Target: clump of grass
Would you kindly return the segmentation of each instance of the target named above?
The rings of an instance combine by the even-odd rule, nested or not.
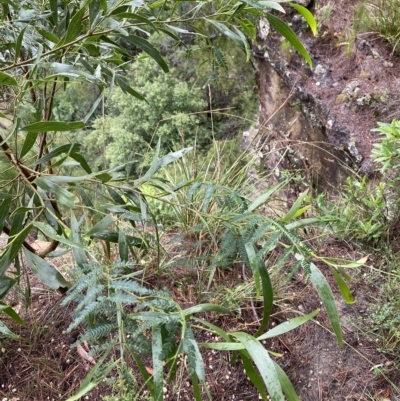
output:
[[[385,39],[392,45],[394,51],[399,50],[400,34],[400,0],[375,0],[373,1],[367,1],[363,7],[364,11],[362,23],[367,30],[372,30]]]

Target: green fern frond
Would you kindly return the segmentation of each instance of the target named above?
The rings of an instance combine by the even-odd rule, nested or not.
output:
[[[217,63],[220,67],[226,71],[228,71],[228,65],[225,57],[223,53],[218,49],[214,48],[213,51],[215,59]]]
[[[110,323],[106,323],[87,330],[83,335],[81,335],[80,340],[81,342],[88,341],[86,342],[91,343],[94,341],[99,339],[100,338],[105,337],[111,333],[115,330],[115,325]]]
[[[128,293],[134,293],[143,295],[147,295],[151,293],[151,290],[147,289],[146,288],[141,286],[135,281],[128,279],[120,279],[112,282],[110,286],[111,289],[117,291],[124,291]]]

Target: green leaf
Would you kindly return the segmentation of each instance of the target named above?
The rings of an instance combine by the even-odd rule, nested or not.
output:
[[[109,214],[106,216],[101,220],[94,226],[88,231],[85,234],[85,235],[90,236],[96,233],[101,232],[105,230],[112,224],[114,224],[115,220],[115,218],[110,214]]]
[[[289,4],[294,8],[303,16],[310,27],[314,36],[317,36],[317,24],[314,17],[310,11],[306,8],[298,4],[292,3]]]
[[[47,40],[55,44],[59,42],[60,40],[57,36],[43,28],[38,26],[35,26],[36,31],[41,35]]]
[[[317,315],[320,309],[316,309],[316,310],[306,315],[294,318],[282,323],[275,327],[271,329],[266,333],[256,338],[260,341],[281,335],[295,329],[308,321]]]
[[[267,400],[267,396],[264,383],[262,379],[255,369],[251,360],[248,356],[247,352],[240,351],[240,353],[244,369],[246,374],[250,380],[254,385],[261,396],[263,400]]]
[[[20,56],[21,48],[24,34],[27,26],[25,26],[20,32],[17,39],[15,47],[14,62],[15,63],[17,63]]]
[[[17,313],[8,305],[2,302],[0,302],[0,310],[1,310],[9,316],[16,322],[23,326],[25,326],[25,323]]]
[[[286,374],[280,366],[274,361],[273,360],[273,364],[277,373],[281,386],[285,395],[287,399],[287,401],[300,401],[290,380],[287,376]]]
[[[270,316],[272,311],[273,305],[273,290],[269,275],[264,263],[257,255],[255,251],[254,243],[246,243],[245,247],[248,258],[252,267],[253,273],[254,278],[259,277],[261,278],[261,283],[263,291],[263,299],[264,303],[263,312],[263,318],[260,327],[255,335],[256,336],[260,334],[267,327]],[[258,271],[257,275],[254,274],[254,271]]]
[[[24,248],[24,252],[28,265],[36,277],[45,284],[50,287],[55,289],[64,288],[69,286],[69,284],[61,274],[55,267],[55,266],[50,264],[40,257],[31,252]]]
[[[355,303],[355,301],[348,286],[339,273],[333,268],[332,267],[332,272],[335,278],[340,290],[343,297],[343,298],[347,304],[351,304]]]
[[[279,1],[275,1],[261,0],[262,1],[258,1],[258,4],[262,6],[264,8],[269,8],[274,9],[280,12],[285,13],[286,13],[282,6],[277,2]]]
[[[74,195],[65,189],[60,187],[49,180],[45,178],[41,177],[37,177],[34,181],[34,183],[44,190],[49,192],[53,194],[57,201],[62,205],[68,208],[73,208],[78,200]]]
[[[220,22],[214,20],[208,19],[205,20],[207,21],[213,25],[222,33],[226,36],[231,39],[235,42],[241,47],[243,48],[243,43],[241,38],[237,34],[233,32],[225,25]]]
[[[70,155],[73,152],[79,152],[81,148],[81,145],[76,143],[72,143],[74,144],[68,144],[59,146],[48,153],[36,161],[35,165],[37,165],[49,162],[53,158],[65,153]]]
[[[86,394],[94,388],[115,368],[118,363],[118,359],[112,363],[108,364],[106,368],[100,371],[100,369],[103,365],[106,358],[114,347],[110,346],[92,369],[88,373],[82,382],[78,391],[76,394],[68,398],[66,401],[75,401],[79,400]]]
[[[49,19],[51,21],[52,25],[56,27],[57,26],[58,18],[58,0],[50,0],[50,8],[52,13]]]
[[[261,195],[249,205],[247,211],[251,212],[255,210],[259,207],[266,203],[266,202],[270,200],[271,196],[278,191],[288,184],[289,180],[287,179],[270,188],[263,194]]]
[[[72,210],[71,211],[71,240],[78,243],[82,243],[82,242],[79,231],[79,224]],[[87,263],[87,259],[86,254],[84,250],[79,248],[73,247],[73,252],[75,261],[78,266],[83,266]]]
[[[96,85],[105,84],[102,80],[94,75],[88,73],[79,69],[68,64],[53,62],[48,65],[49,70],[55,74],[50,78],[54,80],[54,76],[63,76],[69,78],[85,80]]]
[[[161,357],[163,353],[161,330],[161,325],[155,325],[152,329],[152,355],[153,367],[154,397],[155,401],[159,401],[163,400],[163,361]]]
[[[243,332],[232,333],[244,346],[250,355],[253,361],[257,367],[266,386],[270,397],[272,401],[284,401],[284,398],[278,375],[275,369],[273,362],[270,357],[268,352],[260,342],[252,336]]]
[[[309,189],[305,189],[307,190],[302,193],[301,193],[297,200],[294,203],[289,211],[283,219],[283,222],[286,223],[293,219],[296,215],[300,208],[304,200],[307,196],[309,191]]]
[[[59,43],[56,47],[60,47],[62,45],[66,44],[75,40],[82,32],[83,27],[82,23],[82,19],[85,13],[86,9],[86,7],[82,7],[79,11],[75,13],[68,26],[67,31],[64,37]]]
[[[230,310],[226,308],[219,305],[208,303],[206,304],[199,304],[189,308],[183,311],[185,317],[189,316],[196,313],[208,312],[229,313],[230,313]]]
[[[7,326],[1,321],[0,322],[0,333],[5,336],[14,339],[19,339],[20,337],[12,332],[13,331],[9,330]]]
[[[2,232],[4,225],[5,222],[8,215],[11,204],[12,198],[12,196],[4,199],[0,206],[0,232]],[[9,194],[4,194],[7,195]]]
[[[3,72],[0,72],[0,85],[9,86],[18,86],[18,84],[16,80],[11,76]]]
[[[146,101],[145,97],[136,91],[130,86],[129,85],[124,78],[118,75],[115,75],[115,83],[119,85],[123,92],[128,93],[133,96],[140,100],[145,101]]]
[[[129,252],[127,240],[124,232],[121,227],[118,232],[118,239],[119,257],[121,261],[123,261],[127,262],[129,259]]]
[[[144,380],[145,385],[146,385],[153,397],[154,399],[154,384],[151,378],[151,375],[147,372],[146,367],[136,353],[129,348],[128,348],[131,354],[134,359],[137,366]]]
[[[46,223],[35,221],[33,224],[33,226],[37,227],[40,231],[48,237],[54,240],[72,247],[77,247],[83,249],[85,249],[83,245],[81,244],[68,239],[62,236],[57,234],[53,227]]]
[[[320,219],[322,218],[306,218],[304,219],[298,220],[293,222],[286,225],[285,224],[285,229],[289,231],[294,230],[298,228],[303,228],[301,227],[309,226],[315,224],[320,224],[323,220]]]
[[[7,250],[1,255],[0,260],[0,276],[2,279],[6,271],[19,252],[27,236],[32,228],[32,224],[30,224],[22,230],[19,230],[17,234],[13,234],[13,238],[9,237],[9,246]],[[13,223],[10,234],[13,232],[14,222]],[[21,214],[22,218],[23,219],[25,215]]]
[[[310,279],[312,283],[316,289],[325,307],[329,318],[336,336],[339,346],[342,347],[343,345],[343,340],[340,326],[339,317],[334,298],[333,294],[328,282],[324,276],[314,263],[310,263]],[[298,256],[296,253],[296,259]]]
[[[27,134],[22,148],[20,154],[20,159],[21,159],[29,152],[36,142],[37,136],[38,136],[38,132],[28,132],[28,134]]]
[[[37,122],[27,125],[22,128],[23,131],[27,131],[32,133],[36,133],[54,131],[70,131],[84,128],[85,126],[84,121],[71,122],[47,121],[42,122]]]
[[[280,19],[272,15],[267,13],[265,16],[273,28],[275,29],[290,42],[293,46],[304,58],[312,68],[312,61],[307,51],[304,46],[290,27],[284,22]]]
[[[129,36],[125,38],[127,40],[134,45],[140,48],[144,51],[156,61],[164,71],[165,72],[169,72],[169,70],[168,66],[165,61],[162,57],[159,52],[151,43],[144,39],[138,36],[134,35],[129,35]]]
[[[238,22],[242,29],[245,34],[253,41],[257,40],[256,39],[256,28],[252,22],[250,20],[246,19],[241,19],[235,18],[236,22]]]

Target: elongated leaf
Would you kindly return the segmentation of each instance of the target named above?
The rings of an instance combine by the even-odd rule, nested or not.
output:
[[[256,39],[256,28],[252,22],[250,20],[246,19],[237,19],[239,18],[235,19],[240,25],[245,34],[253,41],[257,40]]]
[[[12,196],[4,199],[0,206],[0,232],[2,232],[10,207],[11,206]]]
[[[280,366],[274,361],[273,360],[273,364],[277,373],[281,386],[285,395],[287,399],[287,401],[300,401],[290,380],[287,376],[286,374]]]
[[[161,357],[163,353],[162,342],[161,329],[161,325],[154,325],[152,331],[152,355],[153,367],[154,397],[155,401],[163,401],[163,361]]]
[[[72,210],[71,213],[71,240],[78,243],[82,243],[82,242],[79,230],[79,224]],[[87,263],[87,259],[86,254],[84,250],[79,248],[73,247],[73,252],[75,261],[78,266],[83,266]]]
[[[286,225],[285,224],[285,229],[290,231],[291,230],[292,230],[303,227],[308,226],[315,224],[321,223],[322,220],[319,218],[307,218],[296,221],[295,221]]]
[[[339,346],[342,347],[343,345],[343,340],[340,326],[339,317],[333,294],[328,282],[324,276],[314,263],[310,263],[310,269],[311,273],[310,276],[310,280],[316,289],[326,309],[329,318],[336,336]]]
[[[32,224],[29,224],[28,226],[18,232],[13,238],[9,237],[9,241],[10,245],[8,249],[1,255],[0,260],[0,278],[4,278],[3,277],[6,271],[12,262],[16,257],[22,246],[27,236],[32,228]],[[23,216],[24,215],[18,215]]]
[[[131,354],[134,359],[137,366],[144,380],[144,382],[149,390],[153,397],[154,398],[155,397],[154,390],[154,384],[150,374],[148,372],[145,365],[144,364],[136,353],[129,348],[129,350]]]
[[[54,33],[50,32],[43,28],[39,26],[35,26],[35,28],[39,34],[43,36],[46,40],[55,44],[59,42],[60,40]]]
[[[240,351],[240,355],[242,360],[243,366],[245,370],[246,374],[250,380],[254,385],[261,396],[263,400],[267,400],[267,396],[265,387],[264,383],[262,379],[255,369],[251,360],[248,356],[247,352]]]
[[[314,17],[310,11],[306,8],[298,4],[294,3],[290,3],[290,5],[298,11],[304,18],[310,27],[314,36],[318,35],[317,34],[317,24]]]
[[[316,310],[306,315],[294,318],[280,324],[257,338],[260,341],[281,335],[295,329],[308,321],[317,315],[320,310],[316,308]]]
[[[272,195],[281,189],[288,184],[289,180],[285,179],[287,180],[285,180],[270,188],[263,194],[261,195],[255,200],[251,203],[247,210],[251,212],[255,210],[259,207],[266,203],[270,199]]]
[[[115,218],[110,214],[106,216],[101,220],[94,226],[88,231],[85,234],[85,235],[90,236],[99,232],[101,232],[105,230],[112,224],[115,222]]]
[[[37,278],[45,284],[50,287],[55,289],[64,288],[69,286],[69,284],[61,274],[55,267],[54,265],[50,264],[43,259],[31,252],[24,248],[24,252],[28,265]]]
[[[51,181],[45,178],[41,177],[37,177],[34,182],[35,183],[44,190],[52,193],[58,202],[62,205],[68,208],[73,208],[76,202],[77,202],[77,198],[71,193],[65,189],[60,187]]]
[[[230,310],[226,308],[219,305],[209,303],[207,304],[202,304],[196,305],[185,310],[183,312],[185,316],[189,316],[196,313],[207,312],[229,313],[230,313]]]
[[[82,17],[84,16],[86,9],[86,7],[82,7],[79,11],[78,10],[70,21],[67,31],[64,38],[58,46],[62,44],[66,44],[76,39],[82,31]]]
[[[232,340],[228,333],[223,330],[217,326],[205,320],[198,318],[194,317],[193,319],[201,323],[212,330],[214,333],[218,335],[226,341],[229,342],[233,341]]]
[[[300,208],[304,200],[308,194],[309,190],[308,188],[307,190],[300,194],[300,195],[298,198],[294,203],[289,211],[283,219],[283,222],[287,223],[288,222],[293,219]]]
[[[21,49],[24,33],[25,35],[26,25],[20,32],[17,39],[15,47],[14,63],[18,63],[17,62],[20,56]]]
[[[125,261],[127,262],[129,258],[129,249],[125,233],[123,231],[121,227],[118,232],[118,241],[119,255],[119,259],[120,257],[121,261]]]
[[[92,369],[88,373],[82,382],[80,387],[77,393],[66,400],[67,401],[76,401],[82,399],[82,397],[98,385],[116,366],[118,362],[118,360],[108,365],[105,369],[101,370],[99,369],[103,366],[104,361],[111,351],[112,347],[110,346]]]
[[[37,227],[40,231],[48,237],[59,242],[70,246],[79,248],[84,249],[84,246],[81,244],[73,241],[69,239],[57,234],[53,227],[48,224],[42,222],[34,221],[33,226]]]
[[[12,332],[1,320],[0,323],[0,334],[1,334],[7,337],[14,339],[19,339],[20,337]]]
[[[347,304],[353,304],[355,301],[348,286],[339,273],[333,268],[331,270],[335,278],[341,292],[343,298]]]
[[[61,145],[51,151],[36,161],[35,165],[37,165],[51,161],[51,159],[65,153],[69,154],[72,152],[79,152],[81,148],[80,144],[75,143],[73,144]]]
[[[208,19],[207,21],[213,25],[222,33],[226,36],[233,40],[238,44],[241,46],[242,46],[241,40],[238,35],[233,32],[224,24],[220,22],[214,20]]]
[[[169,70],[168,66],[165,61],[162,57],[159,52],[151,43],[144,39],[138,36],[134,35],[130,35],[124,39],[128,40],[128,41],[133,44],[133,45],[138,47],[144,51],[157,62],[164,71],[164,72],[168,72]]]
[[[27,134],[22,148],[19,157],[22,159],[31,149],[34,145],[36,141],[38,134],[38,132],[28,132],[28,134]]]
[[[139,93],[132,88],[126,81],[124,78],[119,75],[115,75],[115,81],[117,85],[119,85],[123,92],[127,93],[135,97],[140,100],[145,101],[147,102],[144,96]]]
[[[70,131],[84,128],[85,125],[83,121],[73,122],[46,121],[42,122],[36,122],[25,126],[21,129],[24,131],[35,133],[54,131]]]
[[[50,0],[50,8],[52,13],[50,17],[49,18],[53,26],[57,26],[58,18],[58,0]]]
[[[18,86],[18,84],[16,80],[11,76],[3,72],[0,72],[0,83],[1,85],[10,86]]]
[[[312,61],[307,51],[304,46],[290,27],[284,22],[280,19],[270,14],[266,14],[265,16],[273,28],[275,29],[291,43],[294,47],[304,58],[311,67],[312,65]]]
[[[267,351],[259,341],[249,334],[242,332],[236,332],[232,334],[244,345],[246,350],[247,350],[258,369],[263,380],[267,388],[270,397],[272,401],[284,401],[284,398],[278,375],[276,371],[273,363]]]
[[[61,63],[53,62],[48,65],[49,70],[57,76],[62,76],[75,79],[83,79],[91,83],[98,85],[105,84],[100,78],[79,69],[71,65]]]
[[[279,11],[279,12],[286,13],[282,6],[276,1],[260,0],[262,1],[258,1],[258,2],[261,6],[265,8],[270,8]]]
[[[200,388],[198,379],[196,374],[193,372],[191,375],[193,389],[193,393],[195,398],[195,401],[202,401],[201,390]]]
[[[25,326],[25,323],[18,314],[18,313],[13,310],[10,306],[2,302],[0,302],[0,310],[7,314],[9,316],[16,322],[23,326]]]
[[[263,318],[260,327],[255,335],[256,336],[260,334],[267,327],[270,316],[273,306],[273,290],[269,275],[264,263],[256,254],[255,248],[253,243],[246,243],[245,247],[248,258],[252,267],[253,272],[253,276],[261,278],[261,282],[263,293],[264,308],[263,309]],[[257,276],[254,273],[256,269],[258,272]]]

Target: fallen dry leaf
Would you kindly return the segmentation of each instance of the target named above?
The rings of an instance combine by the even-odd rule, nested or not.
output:
[[[145,367],[147,372],[152,375],[154,374],[154,370],[150,367],[146,367],[148,366]]]
[[[85,360],[93,364],[96,364],[96,362],[94,358],[88,354],[84,348],[80,345],[77,346],[77,351],[80,356]]]

